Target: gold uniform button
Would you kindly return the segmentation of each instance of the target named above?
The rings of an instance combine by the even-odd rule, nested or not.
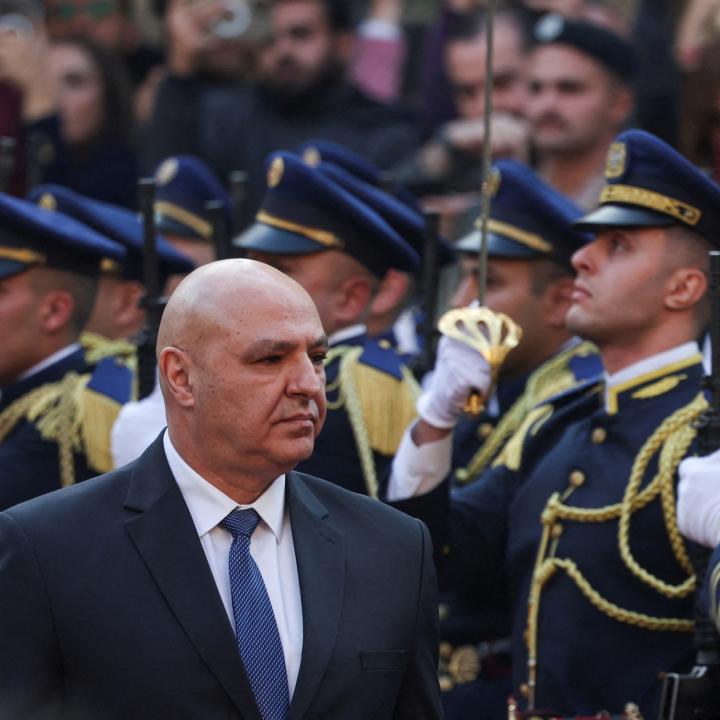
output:
[[[551,536],[556,539],[560,537],[561,536],[563,532],[563,528],[561,525],[557,524],[552,527],[551,532]]]
[[[528,684],[526,683],[522,683],[519,689],[520,694],[525,698],[528,698],[530,694],[530,689]]]
[[[591,439],[594,444],[602,444],[606,440],[607,436],[607,432],[605,428],[600,427],[596,427],[592,432]]]
[[[445,675],[439,676],[439,684],[441,692],[449,692],[454,688],[454,684],[449,676]]]
[[[392,347],[391,343],[387,340],[383,339],[378,342],[379,346],[384,349],[391,349]]]
[[[445,659],[449,659],[453,651],[453,646],[449,643],[444,641],[439,644],[439,654],[440,658]]]
[[[569,481],[572,486],[576,488],[581,487],[584,483],[586,478],[584,472],[577,470],[574,471],[569,474]]]
[[[477,430],[477,434],[480,439],[487,439],[493,431],[494,429],[493,423],[485,422],[480,424]]]

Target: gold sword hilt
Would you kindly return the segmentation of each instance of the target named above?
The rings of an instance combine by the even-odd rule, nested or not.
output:
[[[517,346],[522,336],[522,329],[507,315],[493,311],[486,307],[468,307],[448,311],[440,319],[438,325],[440,332],[444,335],[469,346],[478,352],[488,362],[491,372],[491,382],[487,392],[488,397],[492,392],[500,369],[508,353]],[[484,407],[485,399],[478,390],[472,390],[464,408],[466,414],[479,415]]]

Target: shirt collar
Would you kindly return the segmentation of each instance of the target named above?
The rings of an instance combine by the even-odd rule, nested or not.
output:
[[[253,508],[273,533],[277,543],[281,542],[285,509],[285,474],[276,478],[257,500],[248,505],[239,505],[231,498],[212,485],[186,463],[174,447],[166,430],[163,437],[163,444],[168,463],[190,512],[199,537],[203,536],[219,525],[228,514],[237,508]]]
[[[331,346],[337,345],[349,339],[363,334],[367,332],[367,327],[363,324],[357,324],[338,330],[330,335],[328,338],[328,344]]]
[[[28,369],[18,376],[14,382],[22,381],[38,373],[57,362],[69,356],[81,348],[80,343],[76,342],[64,347],[51,355],[45,358],[35,365]]]

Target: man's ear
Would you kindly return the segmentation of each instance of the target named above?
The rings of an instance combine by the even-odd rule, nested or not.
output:
[[[43,331],[48,335],[55,335],[65,331],[69,328],[75,308],[75,301],[71,294],[63,290],[56,290],[48,292],[43,296],[38,309],[40,325]]]
[[[380,283],[373,297],[370,309],[370,313],[376,315],[384,315],[391,312],[400,305],[407,294],[410,286],[410,279],[407,274],[390,268]]]
[[[335,319],[340,327],[345,327],[362,321],[366,318],[373,292],[373,282],[370,277],[363,275],[356,275],[344,281],[336,291]]]
[[[691,308],[701,300],[708,286],[706,275],[699,269],[686,267],[674,271],[668,281],[665,305],[669,310],[686,310]]]
[[[127,335],[129,336],[141,329],[145,319],[145,311],[140,305],[140,301],[145,292],[144,288],[140,283],[133,281],[124,281],[118,291],[118,294],[116,310],[117,314],[115,318],[118,326],[128,330]]]
[[[158,361],[158,369],[163,379],[167,391],[174,399],[177,404],[184,408],[190,408],[194,406],[193,388],[190,378],[190,372],[192,365],[192,361],[188,353],[177,348],[171,347],[166,347],[161,351]]]
[[[565,319],[571,303],[571,296],[573,289],[574,278],[570,276],[565,276],[548,283],[541,297],[544,321],[550,327],[558,329],[565,328]]]

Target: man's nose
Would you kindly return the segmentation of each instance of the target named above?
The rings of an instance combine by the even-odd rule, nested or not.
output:
[[[298,361],[292,369],[288,384],[288,389],[289,393],[311,397],[323,391],[324,389],[324,372],[319,370],[317,366],[310,357],[306,356]]]
[[[577,250],[571,257],[571,263],[574,269],[578,272],[589,272],[592,266],[592,260],[595,247],[595,242],[591,242]]]

